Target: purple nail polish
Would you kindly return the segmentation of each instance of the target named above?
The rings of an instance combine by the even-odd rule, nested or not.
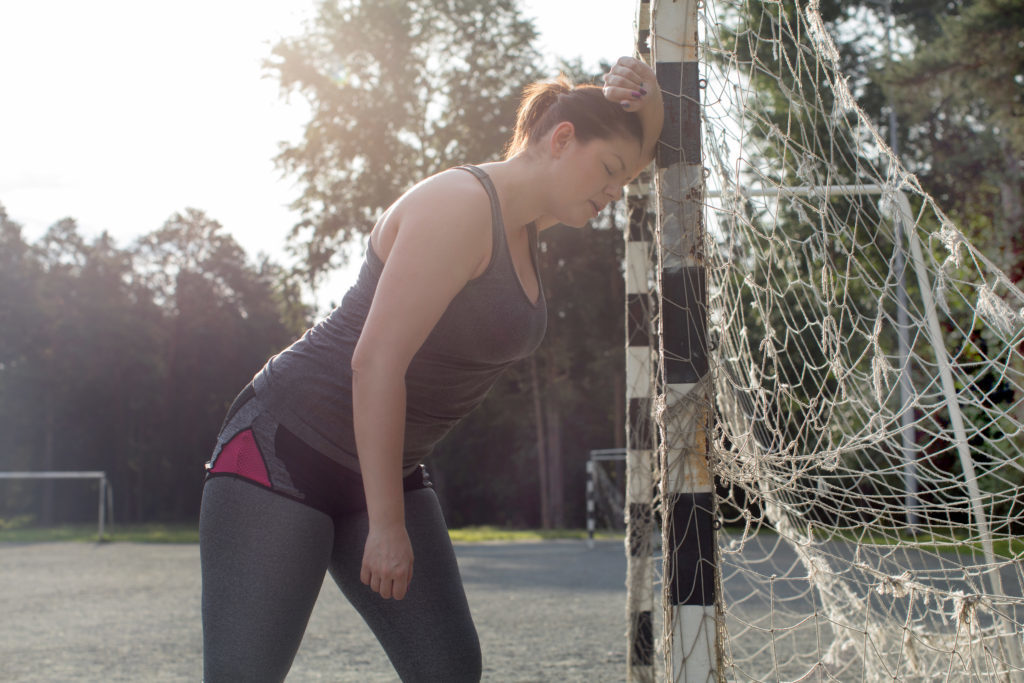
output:
[[[621,103],[622,107],[627,108],[630,106],[630,102],[626,101],[622,101]]]
[[[645,96],[647,94],[647,90],[644,88],[640,88],[639,91],[641,94],[641,95]]]
[[[632,96],[637,99],[641,98],[643,95],[642,93],[637,91],[632,91]]]

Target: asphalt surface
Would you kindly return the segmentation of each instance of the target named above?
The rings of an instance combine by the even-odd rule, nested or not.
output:
[[[203,672],[198,545],[46,543],[42,544],[0,544],[0,681],[199,681]],[[590,550],[582,540],[455,545],[460,567],[481,642],[485,681],[545,681],[597,683],[626,680],[626,559],[621,541],[600,541]],[[882,633],[873,641],[879,672],[869,672],[854,650],[827,654],[837,629],[857,635],[863,628],[863,608],[902,620],[911,613],[919,630],[935,633],[956,631],[947,601],[940,606],[934,597],[916,601],[870,590],[864,607],[849,614],[829,617],[808,583],[806,570],[790,547],[771,534],[743,546],[741,564],[727,552],[723,557],[727,677],[731,680],[892,680],[935,680],[904,674],[906,653]],[[380,646],[329,578],[325,583],[288,681],[390,682],[397,679]],[[977,593],[982,578],[964,572],[957,557],[901,550],[896,558],[870,558],[872,550],[837,541],[817,546],[843,578],[860,582],[875,579],[857,574],[857,557],[896,575],[909,567],[915,578],[946,592]],[[1024,624],[1024,569],[1016,562],[1002,567],[1004,595],[996,605],[1005,623]],[[989,680],[969,660],[925,647],[920,656],[942,659],[938,681]],[[992,626],[991,612],[977,614],[977,626]],[[830,659],[831,679],[819,666]],[[891,548],[876,551],[891,556]]]
[[[43,544],[0,544],[0,681],[199,681],[202,670],[199,555],[197,545],[47,543]],[[590,550],[581,541],[552,541],[536,543],[495,543],[458,545],[456,550],[483,651],[485,681],[620,681],[625,679],[625,559],[621,542],[603,541]],[[397,680],[379,644],[329,579],[325,583],[288,681],[392,681]]]

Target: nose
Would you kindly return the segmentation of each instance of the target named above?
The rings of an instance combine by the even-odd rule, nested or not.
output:
[[[622,197],[623,193],[623,186],[617,184],[613,184],[608,187],[607,193],[611,196],[613,201],[617,201]]]

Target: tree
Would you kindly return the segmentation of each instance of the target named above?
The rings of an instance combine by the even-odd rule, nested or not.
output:
[[[1005,270],[1016,283],[1024,282],[1024,6],[1014,0],[978,0],[953,4],[950,14],[935,16],[933,28],[922,39],[915,34],[914,51],[882,72],[880,78],[906,132],[904,159],[926,187],[980,248]]]
[[[13,470],[28,469],[33,453],[28,444],[37,416],[33,403],[21,395],[24,385],[21,381],[35,358],[35,343],[44,324],[39,308],[42,270],[30,246],[23,239],[21,225],[11,220],[4,207],[0,204],[0,408],[0,468]],[[4,513],[4,508],[23,505],[28,498],[28,493],[9,486],[0,514]]]
[[[35,245],[25,245],[8,226],[5,252],[14,258],[5,259],[3,272],[17,274],[11,282],[14,306],[2,306],[13,320],[4,330],[22,343],[4,346],[11,350],[0,379],[0,421],[9,440],[4,453],[7,468],[43,470],[72,469],[114,469],[124,449],[121,434],[129,431],[125,409],[133,403],[123,389],[127,375],[144,385],[140,370],[151,366],[155,336],[143,334],[153,320],[135,298],[130,283],[131,260],[128,254],[116,248],[109,236],[103,233],[90,244],[82,238],[73,219],[64,219],[54,224]],[[31,485],[42,497],[28,496],[28,500],[36,499],[39,518],[46,523],[75,508],[80,491],[58,498],[54,481]]]
[[[309,323],[308,309],[297,302],[295,285],[282,268],[270,262],[251,263],[234,240],[201,211],[189,210],[171,217],[164,226],[128,249],[119,249],[105,232],[91,241],[84,239],[72,218],[58,221],[33,245],[22,240],[20,227],[0,211],[0,469],[39,470],[105,470],[113,483],[119,520],[194,519],[198,511],[204,461],[208,458],[216,432],[231,399],[270,355],[292,340]],[[94,494],[83,488],[48,482],[6,485],[0,504],[0,517],[33,509],[33,516],[45,523],[95,513]]]
[[[199,210],[187,209],[170,217],[160,229],[139,239],[133,249],[136,268],[162,309],[160,345],[163,373],[161,390],[153,407],[154,423],[149,427],[161,435],[134,459],[132,477],[139,517],[152,517],[157,511],[176,519],[198,509],[202,464],[207,459],[221,421],[232,398],[272,354],[289,344],[308,324],[308,309],[291,310],[278,280],[284,272],[265,260],[259,267],[250,263],[241,247],[218,223]],[[160,481],[159,493],[152,492],[153,481]],[[285,320],[301,323],[289,328]]]
[[[293,204],[303,218],[292,230],[292,246],[301,253],[308,275],[315,277],[337,262],[340,247],[369,232],[384,208],[417,181],[459,163],[484,161],[499,155],[510,134],[520,90],[538,76],[539,56],[532,44],[537,34],[531,22],[523,18],[515,0],[380,1],[341,0],[320,3],[318,14],[304,35],[279,42],[268,64],[286,92],[301,92],[314,108],[301,142],[284,146],[276,161],[284,172],[297,178],[303,194]]]

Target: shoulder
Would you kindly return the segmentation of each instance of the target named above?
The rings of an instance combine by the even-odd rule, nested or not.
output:
[[[370,236],[375,250],[384,261],[397,239],[417,239],[426,237],[442,242],[466,242],[471,251],[485,250],[489,258],[491,239],[491,210],[489,197],[478,179],[467,170],[449,169],[427,178],[405,192],[387,211]]]

